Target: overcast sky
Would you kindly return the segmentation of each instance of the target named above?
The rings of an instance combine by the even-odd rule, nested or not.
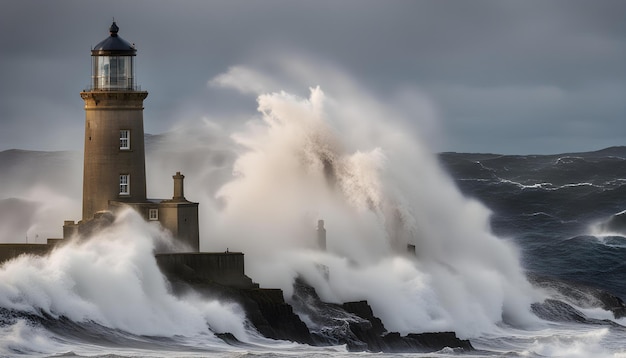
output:
[[[83,103],[78,93],[90,83],[90,48],[106,37],[113,17],[120,28],[120,36],[138,47],[136,63],[138,84],[149,93],[144,114],[146,132],[156,134],[170,130],[182,121],[191,122],[205,118],[224,123],[255,115],[255,97],[214,85],[227,74],[250,71],[265,82],[306,97],[309,85],[332,89],[329,68],[350,78],[382,102],[394,103],[405,93],[417,94],[432,107],[439,135],[434,149],[441,151],[492,152],[517,154],[583,151],[626,144],[626,1],[434,1],[231,1],[57,1],[3,0],[0,18],[0,149],[81,150],[84,120]],[[289,81],[282,71],[286,58],[302,63],[307,81]],[[417,118],[410,124],[417,128],[425,123]]]

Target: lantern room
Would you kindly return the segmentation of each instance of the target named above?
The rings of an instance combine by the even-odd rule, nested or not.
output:
[[[119,28],[114,21],[109,29],[110,36],[96,45],[91,51],[92,59],[92,78],[91,89],[96,91],[100,90],[104,91],[111,90],[135,90],[134,59],[136,55],[136,48],[118,35]]]

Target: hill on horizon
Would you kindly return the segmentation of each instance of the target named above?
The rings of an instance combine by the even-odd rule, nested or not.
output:
[[[69,219],[79,220],[82,191],[82,151],[45,151],[10,149],[0,152],[0,214],[5,220],[0,222],[4,228],[0,233],[0,242],[23,242],[27,236],[38,237],[43,242],[47,236],[52,237],[59,236],[63,221]],[[626,176],[626,146],[614,146],[594,151],[536,155],[504,155],[500,154],[444,152],[437,154],[441,164],[455,180],[498,178],[518,182],[524,185],[536,185],[538,178],[550,178],[552,185],[566,185],[570,183],[588,183],[592,185],[598,180],[623,180]],[[199,138],[203,146],[195,153],[194,148],[177,144],[178,138],[162,135],[146,135],[147,171],[150,197],[168,197],[171,193],[171,180],[169,176],[179,169],[187,175],[186,192],[191,194],[200,191],[213,193],[232,176],[232,165],[237,155],[223,143],[216,143],[209,138]]]

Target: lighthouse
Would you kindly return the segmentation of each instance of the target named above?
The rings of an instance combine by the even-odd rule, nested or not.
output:
[[[146,201],[146,182],[143,116],[143,102],[148,93],[139,89],[135,82],[135,47],[123,39],[118,34],[119,28],[114,21],[109,30],[111,35],[99,43],[91,50],[91,86],[80,94],[85,104],[84,172],[83,177],[83,205],[82,218],[89,221],[97,211],[109,210],[109,200],[115,200],[121,202],[137,203]]]
[[[114,21],[109,29],[109,36],[94,46],[91,52],[91,80],[89,88],[79,93],[84,102],[85,121],[82,219],[77,225],[72,221],[66,221],[64,225],[64,239],[81,232],[81,227],[88,227],[88,223],[104,213],[114,213],[120,209],[128,207],[133,208],[148,221],[157,222],[170,231],[176,239],[186,244],[186,250],[198,252],[199,246],[198,203],[189,201],[184,197],[183,186],[184,175],[178,172],[174,175],[174,193],[172,199],[151,199],[147,198],[143,117],[144,101],[149,93],[141,90],[135,79],[135,59],[137,52],[135,46],[118,36],[119,28]]]
[[[75,240],[96,240],[107,239],[95,233],[115,224],[114,220],[119,210],[134,210],[152,225],[156,225],[170,232],[177,242],[155,240],[152,249],[159,268],[165,275],[178,281],[204,285],[213,283],[223,286],[258,290],[259,286],[244,274],[244,253],[231,251],[209,252],[200,252],[198,203],[186,200],[184,186],[185,175],[178,171],[173,175],[173,196],[168,199],[153,199],[146,196],[146,169],[143,118],[143,102],[149,94],[138,87],[135,78],[135,58],[137,54],[135,46],[119,37],[119,28],[114,21],[109,30],[109,36],[91,49],[91,84],[79,94],[84,101],[85,117],[83,203],[82,219],[77,222],[70,220],[64,221],[62,238],[49,238],[45,244],[0,244],[0,263],[23,254],[44,255],[50,252],[58,245]],[[164,180],[170,175],[163,175]]]

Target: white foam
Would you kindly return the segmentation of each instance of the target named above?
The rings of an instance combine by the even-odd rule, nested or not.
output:
[[[184,301],[169,294],[167,284],[157,266],[153,253],[153,238],[167,236],[159,227],[145,222],[135,211],[127,210],[118,216],[114,224],[85,241],[72,243],[54,249],[50,255],[45,257],[21,256],[4,264],[0,269],[0,305],[5,308],[34,313],[44,312],[54,317],[64,316],[76,322],[92,321],[104,326],[140,335],[170,336],[179,335],[190,336],[208,331],[208,326],[212,327],[214,332],[231,332],[245,340],[244,316],[240,309],[215,302]]]
[[[0,326],[0,355],[7,357],[19,354],[29,355],[42,354],[50,352],[58,352],[63,345],[58,342],[53,340],[48,333],[44,329],[32,326],[23,320],[18,320],[13,324]]]

